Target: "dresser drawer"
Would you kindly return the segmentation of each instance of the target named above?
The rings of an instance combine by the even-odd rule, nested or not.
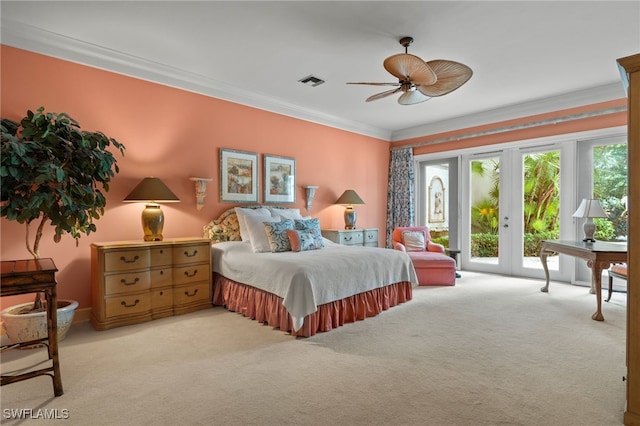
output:
[[[172,308],[174,302],[173,299],[173,288],[166,288],[160,289],[152,290],[151,295],[151,306],[153,310],[165,308]]]
[[[209,282],[203,282],[199,283],[177,287],[173,288],[173,299],[174,305],[181,305],[199,302],[206,302],[210,300],[209,289],[210,287]]]
[[[373,246],[377,247],[378,245],[378,229],[372,228],[370,229],[364,229],[364,245],[369,246]]]
[[[209,244],[199,244],[197,245],[186,245],[179,247],[175,247],[173,250],[173,264],[175,265],[206,262],[209,263],[211,254]]]
[[[171,265],[173,260],[172,257],[172,248],[168,246],[164,247],[151,248],[150,252],[150,267],[160,266],[164,266]]]
[[[148,249],[140,249],[138,250],[122,250],[105,252],[104,257],[104,266],[105,272],[115,272],[149,268],[150,264],[150,253]]]
[[[339,243],[346,245],[363,245],[364,240],[362,231],[358,230],[359,231],[345,231],[339,233]]]
[[[205,280],[209,280],[209,275],[211,275],[211,271],[209,263],[200,263],[200,264],[177,267],[173,269],[173,281],[174,285],[178,285],[197,282]]]
[[[109,318],[125,315],[139,314],[150,311],[151,299],[149,292],[132,295],[127,295],[108,297],[105,301],[105,307],[106,317]]]
[[[105,276],[105,295],[109,295],[136,292],[146,290],[150,288],[150,275],[148,271],[141,271],[138,272],[122,274],[108,275]]]
[[[151,288],[155,288],[169,286],[172,284],[173,278],[172,276],[173,272],[172,267],[168,266],[164,268],[153,269],[150,271],[150,275],[151,279],[150,286]]]

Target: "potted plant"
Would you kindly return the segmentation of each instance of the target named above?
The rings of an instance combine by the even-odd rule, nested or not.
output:
[[[112,146],[124,155],[124,145],[100,132],[81,131],[79,123],[65,113],[49,113],[41,106],[35,113],[29,110],[26,116],[19,123],[8,119],[1,119],[0,179],[0,216],[24,224],[26,228],[26,248],[35,260],[40,258],[39,247],[45,225],[49,224],[54,227],[54,241],[59,242],[63,234],[70,234],[77,241],[83,234],[87,235],[97,230],[94,221],[103,216],[106,199],[103,193],[109,191],[109,182],[119,171],[116,159],[108,148]],[[33,303],[10,307],[2,311],[2,317],[9,337],[13,342],[27,341],[46,336],[45,302],[39,292]],[[63,338],[71,323],[77,302],[58,300],[58,317],[59,339]],[[19,319],[40,322],[41,331],[26,331],[11,322]],[[37,222],[36,234],[32,236],[31,224]],[[67,325],[66,330],[60,327]]]

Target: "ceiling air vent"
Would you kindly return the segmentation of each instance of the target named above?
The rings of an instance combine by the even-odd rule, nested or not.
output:
[[[319,78],[312,75],[311,75],[299,80],[298,81],[306,85],[313,87],[315,87],[324,83],[325,81]]]

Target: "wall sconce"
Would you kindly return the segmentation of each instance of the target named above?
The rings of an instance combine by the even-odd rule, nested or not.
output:
[[[201,210],[204,206],[204,198],[206,194],[206,188],[207,182],[211,181],[211,178],[207,178],[191,177],[190,180],[195,182],[196,200],[196,206],[197,210]]]
[[[153,177],[147,177],[142,180],[127,196],[123,201],[128,202],[138,202],[146,204],[145,208],[142,213],[142,224],[144,235],[144,241],[163,241],[162,233],[164,222],[164,215],[158,203],[180,202],[178,198],[159,178]]]
[[[311,209],[313,200],[315,195],[315,192],[318,187],[319,186],[306,185],[308,186],[304,186],[306,193],[306,208],[308,212]]]

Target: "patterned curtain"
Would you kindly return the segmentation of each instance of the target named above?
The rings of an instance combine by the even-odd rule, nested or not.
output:
[[[410,147],[391,151],[389,174],[388,199],[387,210],[386,239],[386,244],[387,248],[392,248],[392,232],[395,227],[406,226],[413,226],[414,222],[414,170],[413,149]]]

